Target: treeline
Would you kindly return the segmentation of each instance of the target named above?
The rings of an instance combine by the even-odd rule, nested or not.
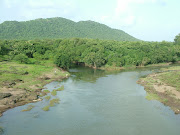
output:
[[[74,38],[72,39],[45,40],[0,40],[0,61],[18,61],[22,63],[33,64],[40,64],[44,60],[53,60],[55,64],[62,68],[66,69],[71,67],[75,63],[83,63],[88,66],[95,67],[95,68],[105,66],[114,66],[118,67],[127,66],[144,66],[150,64],[154,64],[166,62],[175,62],[180,60],[180,44],[176,43],[163,41],[164,42],[146,42],[138,41],[134,42],[124,41],[116,41],[85,39]]]

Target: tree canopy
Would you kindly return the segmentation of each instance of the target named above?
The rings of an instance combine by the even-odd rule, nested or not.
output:
[[[0,40],[0,60],[13,60],[18,61],[21,63],[41,63],[41,60],[46,60],[50,59],[54,61],[58,66],[65,69],[70,68],[73,64],[78,63],[83,63],[88,66],[96,68],[104,66],[114,66],[118,67],[127,66],[144,66],[150,64],[154,64],[166,62],[175,62],[180,60],[180,45],[175,44],[171,42],[165,42],[167,41],[159,42],[150,42],[136,41],[132,42],[126,41],[115,41],[109,40],[87,39],[74,38],[70,39],[66,39],[46,40]]]
[[[174,40],[175,44],[179,44],[180,46],[180,32],[175,38]]]

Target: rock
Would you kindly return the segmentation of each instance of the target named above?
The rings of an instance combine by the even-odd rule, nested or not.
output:
[[[34,92],[35,93],[30,93],[29,97],[28,95],[28,100],[33,101],[33,100],[37,100],[38,99],[38,95]]]
[[[26,75],[30,73],[26,71],[22,73],[22,75]]]
[[[36,99],[38,100],[33,100],[33,102],[43,101],[42,100],[41,98]]]
[[[9,81],[11,82],[8,81],[6,82],[4,82],[3,85],[9,88],[11,88],[16,85],[16,82],[14,81]]]
[[[13,95],[10,93],[0,93],[0,100],[11,96]]]
[[[46,76],[45,78],[44,76],[44,80],[50,80],[52,78],[50,78]]]
[[[178,109],[177,108],[174,112],[176,113],[174,114],[180,114],[180,110]]]
[[[24,83],[25,82],[21,79],[17,79],[17,80],[14,81],[16,82],[20,82]]]

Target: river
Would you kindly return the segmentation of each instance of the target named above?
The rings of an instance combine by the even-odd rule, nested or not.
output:
[[[153,72],[153,68],[140,69],[125,71],[111,72],[111,73],[100,70],[95,70],[88,68],[79,67],[70,70],[72,76],[62,82],[53,82],[46,85],[47,89],[52,90],[61,86],[64,85],[65,90],[58,92],[57,96],[60,100],[60,103],[53,107],[52,106],[48,112],[43,111],[41,108],[49,103],[45,100],[39,102],[29,104],[34,106],[35,106],[30,112],[20,112],[24,109],[29,105],[22,106],[6,111],[0,119],[0,127],[4,128],[4,135],[122,135],[180,135],[180,115],[175,115],[173,111],[168,107],[157,101],[149,101],[145,99],[146,93],[143,86],[136,83],[139,77],[146,75]]]

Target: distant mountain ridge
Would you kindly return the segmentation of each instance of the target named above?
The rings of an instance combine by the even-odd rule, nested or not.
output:
[[[6,21],[1,24],[0,25],[0,39],[25,39],[29,40],[34,39],[46,39],[67,38],[76,38],[74,37],[81,38],[87,38],[98,39],[107,40],[128,41],[137,41],[139,40],[121,30],[113,29],[103,24],[98,23],[93,21],[83,21],[75,22],[64,18],[58,17],[55,18],[39,19],[38,19],[27,21],[20,22],[16,21]]]

